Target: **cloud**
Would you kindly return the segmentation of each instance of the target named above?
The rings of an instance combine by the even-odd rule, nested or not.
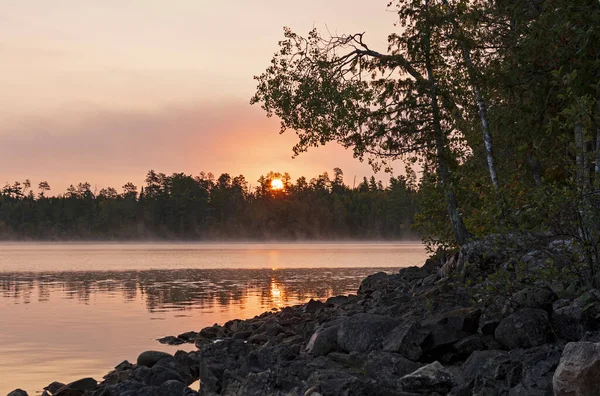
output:
[[[73,109],[42,116],[24,118],[0,125],[0,182],[29,178],[35,181],[48,180],[57,194],[70,184],[85,180],[100,188],[109,185],[120,186],[130,180],[140,184],[148,168],[166,173],[183,172],[195,174],[202,170],[220,173],[244,174],[251,183],[270,170],[291,172],[293,177],[305,176],[311,177],[337,166],[342,167],[348,176],[370,174],[369,167],[352,158],[351,153],[335,146],[316,149],[293,160],[291,148],[296,139],[293,132],[278,135],[278,121],[266,118],[260,109],[243,103],[231,101],[218,103],[167,107],[155,110],[140,111]]]

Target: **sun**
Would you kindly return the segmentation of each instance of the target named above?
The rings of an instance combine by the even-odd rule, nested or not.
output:
[[[282,180],[278,179],[275,179],[271,181],[271,188],[274,190],[282,190],[284,186]]]

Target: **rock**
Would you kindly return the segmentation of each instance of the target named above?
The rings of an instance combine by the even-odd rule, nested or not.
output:
[[[404,376],[398,380],[400,386],[403,391],[413,392],[430,395],[434,393],[443,394],[447,394],[454,386],[455,381],[452,373],[443,367],[440,363],[436,361],[418,369],[412,373]]]
[[[341,326],[332,326],[324,328],[322,327],[317,328],[317,329],[311,337],[306,347],[306,352],[315,356],[324,356],[338,349],[338,331]]]
[[[421,327],[417,322],[411,321],[401,324],[392,330],[383,341],[383,350],[390,352],[397,352],[411,360],[416,361],[422,356],[422,350],[420,346],[427,336],[428,332],[421,331]]]
[[[583,310],[576,301],[562,300],[558,300],[553,305],[553,310],[551,318],[552,327],[559,337],[568,341],[579,341],[583,336],[585,332],[584,325],[582,320],[583,316]]]
[[[434,273],[435,274],[432,274],[423,279],[422,284],[424,286],[430,286],[434,285],[436,281],[440,278],[439,275]]]
[[[172,357],[173,356],[165,352],[155,351],[145,351],[138,356],[137,361],[137,366],[143,366],[151,368],[158,362],[163,359]]]
[[[65,385],[65,384],[55,381],[42,389],[46,390],[53,394],[57,392],[60,389],[66,386]]]
[[[209,327],[204,328],[200,331],[199,336],[203,338],[208,339],[223,338],[225,335],[222,327],[218,325],[214,325]]]
[[[85,391],[79,389],[75,389],[67,387],[60,389],[56,394],[55,392],[54,396],[81,396],[85,395]]]
[[[456,264],[457,271],[463,278],[463,280],[473,280],[477,281],[486,276],[493,273],[500,268],[510,259],[511,255],[516,249],[513,245],[523,244],[522,239],[526,236],[514,235],[489,235],[485,239],[479,240],[474,240],[462,246],[460,250]]]
[[[547,286],[531,286],[521,290],[513,295],[511,301],[520,307],[539,308],[549,311],[552,311],[552,305],[558,298],[555,292]]]
[[[385,316],[372,314],[360,313],[350,317],[341,324],[337,336],[337,342],[341,349],[347,352],[357,351],[358,352],[365,352],[382,348],[382,342],[385,338],[398,324],[398,320]]]
[[[522,348],[528,348],[544,344],[548,338],[548,333],[550,329],[547,312],[540,309],[524,308],[511,315],[501,321],[495,331],[495,338],[505,347],[509,349]]]
[[[387,274],[383,272],[380,272],[369,276],[362,281],[357,293],[359,297],[360,296],[369,295],[377,291],[382,292],[389,290],[393,290],[402,285],[406,285],[406,282],[401,279],[399,274]]]
[[[193,342],[199,337],[199,333],[193,331],[189,331],[178,335],[177,338],[182,340],[186,342]]]
[[[421,280],[429,276],[431,274],[427,270],[421,267],[413,266],[411,267],[401,268],[399,272],[400,278],[401,279],[408,282],[412,282],[416,280]]]
[[[404,376],[413,372],[418,369],[420,365],[408,359],[401,355],[395,353],[376,351],[374,351],[368,354],[362,371],[385,387],[394,388],[396,387],[397,378]]]
[[[347,296],[334,296],[336,297],[331,297],[327,299],[325,304],[328,306],[339,306],[344,304],[350,300]]]
[[[447,349],[447,347],[463,339],[476,332],[481,311],[475,308],[464,308],[454,310],[437,315],[422,322],[423,329],[428,331],[428,335],[421,345],[423,351],[427,353],[429,361],[435,360],[440,358],[440,352],[443,354]]]
[[[232,337],[233,339],[244,340],[248,339],[253,333],[252,331],[241,331],[234,333]]]
[[[183,343],[187,342],[179,338],[172,336],[165,336],[167,337],[163,337],[157,340],[158,341],[162,344],[175,345],[185,344]]]
[[[434,325],[442,325],[450,327],[457,330],[472,334],[476,333],[479,325],[479,319],[481,315],[481,310],[477,308],[460,308],[450,311],[444,312],[433,317],[425,320],[422,323],[423,326]]]
[[[583,294],[574,301],[564,300],[558,300],[553,305],[553,310],[551,319],[553,328],[560,338],[566,339],[568,341],[580,341],[587,331],[596,331],[600,330],[600,305],[596,290],[592,290]]]
[[[451,345],[451,349],[445,356],[443,360],[445,363],[449,363],[468,358],[473,352],[488,349],[487,343],[483,336],[475,334],[458,341]]]
[[[559,365],[555,372],[553,379],[554,396],[578,396],[593,395],[597,394],[600,389],[600,343],[580,342],[571,342],[566,345],[561,356]]]
[[[116,366],[115,365],[115,370],[122,370],[131,369],[133,368],[133,364],[132,364],[126,360],[124,360]]]
[[[6,396],[28,396],[27,392],[21,389],[16,389],[12,391]]]
[[[560,358],[560,348],[552,346],[545,345],[525,350],[519,348],[509,352],[496,350],[476,351],[467,359],[463,366],[464,385],[462,390],[464,395],[500,395],[523,396],[547,396],[551,388],[552,376]]]
[[[310,301],[302,307],[303,312],[308,313],[314,313],[321,309],[325,307],[325,304],[318,300],[310,299]]]
[[[84,391],[94,391],[98,383],[95,379],[88,377],[89,378],[84,378],[70,383],[65,386],[65,387]]]
[[[421,268],[424,270],[429,274],[437,274],[442,266],[442,261],[436,258],[427,258],[425,262]]]
[[[546,396],[552,388],[552,381],[553,375],[559,363],[561,353],[559,349],[548,345],[524,351],[523,358],[518,352],[515,357],[511,355],[514,361],[519,361],[521,364],[521,379],[519,383],[511,389],[510,395],[519,396]]]

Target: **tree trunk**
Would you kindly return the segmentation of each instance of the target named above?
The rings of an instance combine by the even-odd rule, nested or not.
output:
[[[489,124],[487,110],[487,105],[482,95],[478,77],[470,55],[470,50],[465,40],[461,38],[460,26],[452,14],[447,0],[443,0],[443,4],[447,7],[455,31],[459,38],[462,55],[469,77],[470,82],[473,89],[481,123],[486,154],[488,168],[491,180],[495,190],[498,191],[499,185],[497,174],[495,167],[493,153],[493,142],[491,133],[489,129]]]
[[[450,220],[454,238],[457,244],[462,246],[470,239],[470,235],[465,226],[458,208],[457,198],[451,185],[446,146],[446,136],[444,135],[441,123],[441,117],[437,94],[437,87],[430,56],[430,35],[428,31],[426,35],[425,52],[425,59],[427,71],[427,79],[429,86],[429,96],[432,109],[433,122],[437,159],[437,172],[439,176],[446,199],[448,213]]]
[[[595,175],[595,189],[600,192],[600,93],[597,99],[597,108],[596,127],[596,131],[595,154],[595,169],[594,167]],[[598,89],[600,92],[600,85]]]
[[[575,172],[576,174],[576,181],[577,189],[579,193],[583,193],[585,186],[585,177],[584,158],[585,154],[584,147],[584,141],[583,126],[578,122],[574,127],[575,152],[576,160],[575,164],[576,168]]]

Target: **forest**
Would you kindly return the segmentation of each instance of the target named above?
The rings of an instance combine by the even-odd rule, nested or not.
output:
[[[356,157],[370,161],[375,168],[386,168],[393,159],[420,164],[423,171],[418,183],[419,207],[415,222],[428,246],[454,249],[491,234],[527,233],[547,238],[566,238],[577,244],[590,268],[600,268],[600,3],[596,0],[391,0],[387,10],[398,15],[397,23],[390,27],[387,48],[374,48],[366,31],[335,35],[315,29],[302,36],[287,27],[273,60],[263,73],[256,76],[257,90],[250,103],[260,105],[267,115],[281,119],[281,133],[297,133],[296,155],[316,146],[334,141],[353,151]]]
[[[202,172],[196,176],[177,173],[170,175],[149,171],[140,190],[132,183],[126,183],[120,192],[110,186],[94,192],[88,182],[71,185],[64,194],[50,195],[51,187],[46,181],[39,182],[37,190],[30,181],[7,183],[0,191],[0,239],[5,240],[211,240],[286,240],[399,239],[403,238],[418,239],[418,235],[411,228],[416,210],[416,194],[414,177],[391,177],[386,187],[374,177],[364,179],[353,188],[345,184],[342,170],[336,167],[331,179],[327,172],[309,180],[302,176],[293,184],[289,174],[272,172],[260,177],[255,187],[251,188],[243,175],[233,177],[225,173],[217,177],[210,173]]]

